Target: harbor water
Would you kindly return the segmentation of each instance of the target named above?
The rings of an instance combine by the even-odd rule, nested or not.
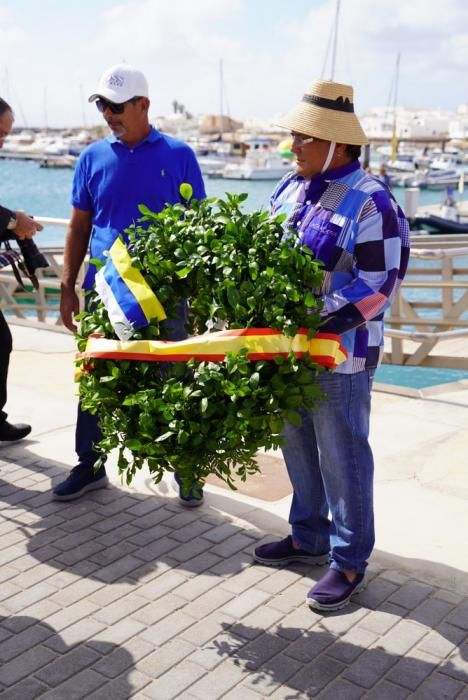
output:
[[[70,198],[73,170],[66,168],[40,168],[37,161],[0,159],[0,203],[12,209],[21,209],[32,215],[60,218],[68,218],[70,214]],[[272,181],[227,180],[214,178],[204,178],[208,196],[223,196],[227,191],[235,193],[248,193],[248,198],[245,203],[246,210],[251,210],[268,207],[269,198],[276,183]],[[45,230],[38,241],[45,246],[63,246],[64,231],[53,227]],[[420,194],[420,204],[434,204],[441,201],[444,193],[422,190]],[[404,204],[404,188],[395,188],[393,192],[400,205]]]

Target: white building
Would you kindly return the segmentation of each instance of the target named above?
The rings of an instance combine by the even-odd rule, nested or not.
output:
[[[468,104],[463,104],[458,107],[456,115],[449,121],[449,135],[451,139],[458,140],[468,141]]]
[[[398,138],[407,140],[448,138],[449,114],[438,111],[409,109],[398,107],[395,113],[389,107],[373,109],[370,114],[364,115],[361,119],[365,132],[370,139],[383,139],[387,140],[392,138],[394,119],[396,113],[396,134]]]

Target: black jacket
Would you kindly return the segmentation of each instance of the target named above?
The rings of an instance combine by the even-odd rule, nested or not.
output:
[[[12,216],[14,216],[14,212],[0,205],[0,240],[4,238],[10,232],[7,230],[7,226]]]

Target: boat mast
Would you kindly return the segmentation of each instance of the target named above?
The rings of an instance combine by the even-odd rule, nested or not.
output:
[[[336,9],[334,27],[332,56],[331,69],[330,81],[334,81],[336,59],[337,45],[338,32],[339,20],[340,4],[340,0],[337,0],[336,5]]]
[[[4,79],[5,91],[5,98],[8,103],[9,103],[11,99],[10,94],[10,90],[8,73],[8,69],[9,68],[5,67]]]
[[[223,133],[223,104],[224,100],[223,95],[223,83],[224,85],[223,76],[223,62],[220,58],[219,67],[220,91],[220,102],[219,135],[220,141],[222,141]]]
[[[393,122],[392,129],[391,152],[391,162],[394,163],[397,157],[398,141],[396,133],[397,109],[398,83],[399,79],[399,74],[400,54],[398,51],[396,62],[394,85],[393,106]]]
[[[325,55],[321,73],[321,79],[327,79],[333,81],[334,79],[337,49],[338,29],[339,22],[340,0],[336,0],[336,5],[335,18],[329,33]],[[324,77],[326,72],[329,58],[331,45],[332,45],[331,68],[331,73],[329,78]]]
[[[80,86],[80,96],[81,102],[82,116],[82,120],[84,129],[87,129],[86,115],[85,108],[85,102],[83,89],[83,85],[81,83]]]
[[[47,102],[47,87],[44,87],[43,97],[43,101],[44,117],[43,116],[45,130],[48,131],[48,123]]]

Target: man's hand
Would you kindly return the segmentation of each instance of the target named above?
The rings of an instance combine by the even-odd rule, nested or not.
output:
[[[88,246],[92,227],[92,212],[78,209],[73,207],[65,239],[63,268],[61,282],[61,294],[60,311],[62,320],[65,327],[75,333],[78,327],[74,324],[74,316],[80,312],[79,301],[75,288],[80,268],[84,260]]]
[[[74,323],[74,316],[80,312],[79,304],[79,300],[74,288],[70,288],[62,286],[61,290],[60,311],[62,322],[66,328],[74,333],[77,333],[77,327]]]
[[[16,235],[19,239],[31,239],[35,235],[37,231],[43,230],[43,226],[31,217],[20,211],[15,212],[17,222],[14,231]]]

